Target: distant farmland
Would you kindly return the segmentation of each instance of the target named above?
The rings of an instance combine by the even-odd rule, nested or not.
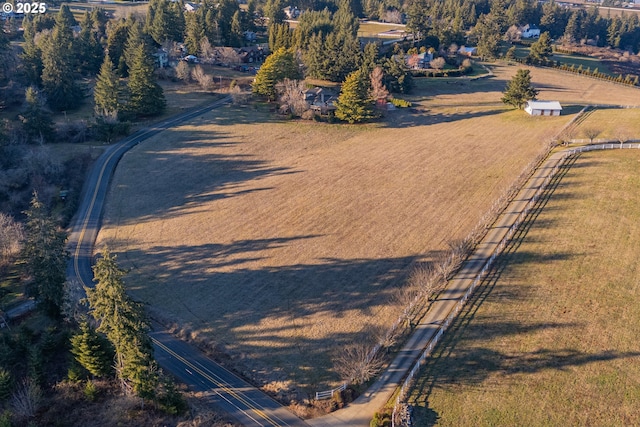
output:
[[[391,112],[386,123],[356,126],[280,121],[262,107],[227,107],[165,132],[133,149],[120,163],[113,184],[100,241],[110,243],[125,268],[131,268],[129,288],[133,295],[194,336],[217,343],[219,350],[229,355],[238,370],[273,389],[313,391],[337,384],[339,379],[333,371],[332,356],[343,345],[392,323],[400,309],[392,297],[394,289],[402,285],[411,264],[438,256],[449,240],[464,237],[502,192],[581,107],[567,105],[567,116],[531,118],[520,111],[507,110],[500,102],[500,92],[516,68],[496,66],[492,80],[427,83],[412,98],[414,109]],[[546,96],[577,103],[584,94],[585,79],[534,70],[533,75]],[[604,87],[621,102],[639,93],[632,89],[594,81],[594,90]]]
[[[416,425],[469,426],[521,425],[532,426],[564,425],[627,426],[640,424],[640,351],[636,342],[640,325],[640,274],[637,248],[640,241],[640,202],[637,195],[640,190],[640,153],[635,149],[582,154],[564,176],[522,241],[500,260],[501,269],[487,280],[429,360],[418,380],[409,403],[415,406]]]

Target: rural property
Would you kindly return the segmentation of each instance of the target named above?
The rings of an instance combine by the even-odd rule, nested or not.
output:
[[[391,112],[386,123],[356,126],[280,121],[262,107],[231,106],[201,117],[143,143],[125,156],[115,176],[99,241],[120,254],[119,262],[130,270],[129,291],[191,338],[207,342],[236,369],[275,393],[310,393],[340,384],[333,361],[341,347],[383,331],[395,320],[402,309],[393,296],[396,288],[403,286],[412,265],[437,258],[447,247],[447,242],[463,238],[532,159],[555,137],[584,104],[637,104],[638,90],[549,70],[534,69],[534,83],[541,91],[539,98],[561,100],[566,113],[559,117],[529,117],[520,111],[507,110],[500,101],[501,92],[517,67],[496,64],[491,79],[452,80],[452,84],[423,84],[411,98],[413,109]]]

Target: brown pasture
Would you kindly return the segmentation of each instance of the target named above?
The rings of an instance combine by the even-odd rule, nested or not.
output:
[[[124,267],[131,269],[127,286],[133,296],[195,337],[216,343],[238,370],[269,388],[310,392],[338,384],[331,360],[341,346],[371,335],[373,330],[387,328],[401,311],[392,298],[393,290],[402,285],[412,264],[432,259],[445,249],[447,241],[464,237],[523,169],[580,109],[574,105],[562,117],[529,117],[523,112],[506,109],[500,102],[501,91],[516,68],[496,66],[492,79],[426,86],[411,98],[414,108],[389,112],[386,122],[359,126],[281,120],[260,106],[223,108],[156,136],[125,155],[114,178],[98,246],[109,243]],[[567,103],[580,102],[574,77],[533,70],[534,78]],[[618,100],[630,95],[616,85],[608,85]]]
[[[640,236],[638,192],[640,188],[640,152],[635,149],[582,154],[558,184],[525,236],[497,262],[501,267],[486,280],[430,358],[418,378],[410,399],[418,426],[580,426],[628,426],[640,424],[640,354],[636,340],[640,329],[638,247]]]

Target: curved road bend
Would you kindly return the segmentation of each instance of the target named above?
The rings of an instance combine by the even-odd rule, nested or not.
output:
[[[230,415],[245,426],[303,426],[308,425],[270,397],[205,356],[197,349],[175,338],[166,331],[157,330],[150,334],[154,344],[156,358],[161,367],[189,386],[193,390],[206,393],[210,402]],[[112,176],[119,161],[127,151],[141,142],[165,130],[226,104],[231,99],[227,97],[213,103],[173,117],[138,131],[121,141],[111,146],[98,158],[89,175],[75,221],[69,237],[68,248],[72,255],[67,268],[67,276],[69,280],[77,280],[84,286],[91,286],[93,281],[92,262],[94,244],[100,227],[103,208]]]

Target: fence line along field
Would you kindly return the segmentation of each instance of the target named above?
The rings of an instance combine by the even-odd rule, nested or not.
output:
[[[640,274],[637,249],[640,238],[640,202],[636,196],[640,188],[640,153],[634,150],[585,153],[570,167],[522,240],[497,263],[503,267],[488,278],[429,360],[418,379],[410,399],[418,426],[460,426],[521,425],[533,426],[562,425],[640,425],[640,351],[636,342],[640,325]]]
[[[198,339],[213,341],[239,371],[274,390],[311,392],[337,384],[339,380],[331,360],[342,346],[369,337],[395,320],[401,309],[393,299],[394,289],[402,285],[413,263],[431,260],[447,248],[447,241],[464,237],[496,199],[581,107],[570,105],[562,117],[530,117],[520,111],[507,110],[499,101],[506,80],[516,69],[504,68],[494,82],[486,80],[450,86],[443,93],[429,92],[413,95],[414,108],[390,112],[385,123],[356,126],[281,120],[261,107],[226,107],[165,132],[136,147],[124,157],[115,175],[98,244],[109,243],[124,267],[132,269],[127,281],[133,296]]]

